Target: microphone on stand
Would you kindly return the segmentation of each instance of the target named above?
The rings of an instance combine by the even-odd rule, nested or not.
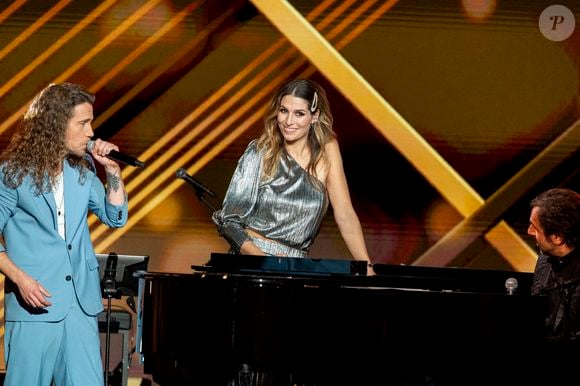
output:
[[[216,197],[216,194],[206,187],[201,183],[191,176],[187,174],[184,168],[179,168],[176,173],[176,177],[184,180],[190,184],[196,191],[202,191],[208,194],[213,197]]]
[[[508,295],[513,295],[518,286],[518,282],[516,278],[510,277],[505,282],[505,287],[507,290]]]
[[[114,150],[112,150],[105,156],[108,158],[117,162],[123,163],[131,166],[143,168],[146,164],[136,158]],[[95,141],[91,139],[87,144],[86,148],[89,153],[92,152],[95,145]]]

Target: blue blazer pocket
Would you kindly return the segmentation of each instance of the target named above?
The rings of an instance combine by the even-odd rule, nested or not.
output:
[[[90,271],[92,271],[99,268],[99,264],[95,254],[90,252],[89,252],[85,254],[85,258],[87,266]]]

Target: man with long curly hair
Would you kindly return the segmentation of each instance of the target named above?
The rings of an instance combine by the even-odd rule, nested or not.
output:
[[[94,95],[78,85],[70,83],[50,84],[34,98],[7,147],[0,156],[0,229],[5,242],[0,247],[0,270],[5,276],[5,332],[6,386],[28,386],[69,385],[100,386],[104,385],[97,315],[103,310],[98,264],[90,237],[87,219],[89,210],[109,227],[117,228],[126,224],[128,204],[119,164],[106,156],[112,150],[118,151],[117,145],[97,139],[87,155],[87,144],[94,135],[92,127]],[[107,180],[106,188],[97,175],[93,160],[103,166]]]

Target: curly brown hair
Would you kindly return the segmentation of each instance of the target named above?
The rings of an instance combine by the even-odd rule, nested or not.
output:
[[[65,133],[74,108],[78,105],[85,103],[93,104],[95,99],[94,95],[79,85],[67,82],[58,84],[51,84],[37,94],[31,103],[12,137],[8,146],[0,156],[4,182],[8,187],[15,188],[21,185],[26,175],[31,177],[37,194],[50,191],[61,169],[63,160],[68,159],[69,164],[79,170],[83,179],[85,171],[90,167],[90,161],[85,157],[79,157],[68,153],[65,140]]]
[[[258,148],[264,153],[263,170],[263,179],[271,178],[276,172],[279,160],[284,150],[284,139],[278,127],[277,118],[282,99],[287,95],[299,97],[307,101],[312,114],[319,110],[318,120],[313,124],[308,134],[308,144],[311,154],[311,159],[306,169],[312,176],[316,176],[316,166],[325,160],[325,145],[337,136],[333,130],[333,118],[325,90],[314,81],[306,79],[295,79],[281,86],[270,102],[269,108],[264,121],[264,129],[258,141]]]

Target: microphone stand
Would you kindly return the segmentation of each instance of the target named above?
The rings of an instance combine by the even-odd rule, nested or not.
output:
[[[215,212],[216,210],[207,200],[204,195],[204,192],[199,189],[196,188],[195,191],[196,191],[196,195],[200,201],[204,203],[208,208],[212,210],[212,212]]]
[[[193,185],[191,185],[195,192],[196,197],[208,207],[212,212],[212,213],[216,211],[217,209],[206,199],[205,195],[205,191],[201,188],[197,186]]]
[[[216,208],[205,198],[204,193],[208,193],[212,196],[215,197],[214,193],[210,191],[186,173],[185,168],[180,168],[176,173],[176,177],[184,180],[189,183],[189,185],[193,188],[198,199],[206,205],[212,212],[212,213],[216,211]]]
[[[111,306],[113,297],[118,298],[120,293],[116,287],[116,269],[118,256],[114,253],[110,253],[108,257],[104,274],[102,287],[103,297],[107,297],[106,324],[106,336],[105,359],[105,386],[109,386],[109,366],[110,346],[111,324]]]

